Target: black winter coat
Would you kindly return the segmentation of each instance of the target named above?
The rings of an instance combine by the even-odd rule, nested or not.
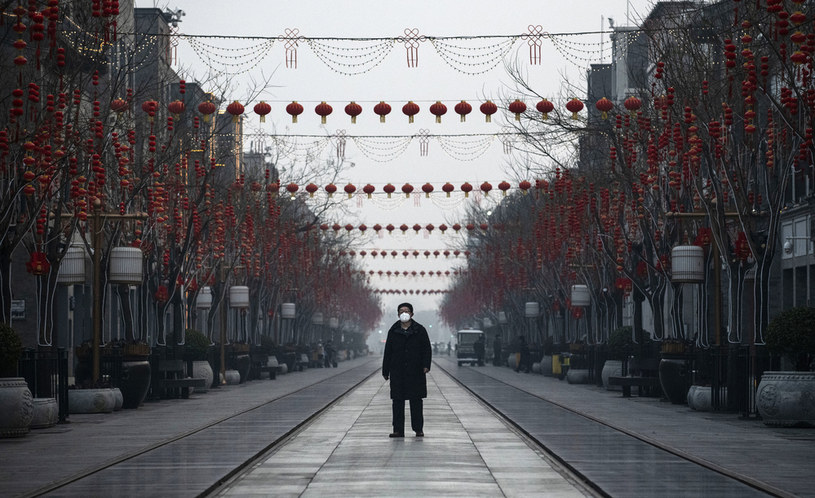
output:
[[[385,346],[382,373],[385,378],[390,378],[390,398],[396,400],[405,400],[427,398],[427,389],[424,368],[430,369],[432,350],[428,334],[425,328],[414,320],[408,329],[402,329],[401,322],[397,321],[389,330]]]

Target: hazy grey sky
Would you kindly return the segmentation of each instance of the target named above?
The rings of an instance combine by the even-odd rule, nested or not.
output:
[[[405,47],[397,41],[378,65],[362,75],[344,76],[321,61],[306,41],[299,44],[297,69],[285,68],[285,41],[206,39],[198,43],[180,39],[178,46],[179,68],[186,78],[204,80],[219,71],[252,69],[223,79],[230,82],[233,98],[246,103],[251,125],[265,133],[331,135],[343,129],[347,135],[412,135],[425,128],[432,134],[490,134],[503,131],[507,117],[500,111],[489,125],[477,108],[486,97],[496,101],[513,95],[513,86],[503,63],[483,74],[467,75],[451,67],[429,42],[419,43],[418,67],[407,68]],[[330,0],[264,1],[220,0],[137,1],[139,7],[157,6],[185,12],[178,32],[198,35],[283,36],[287,29],[298,29],[301,36],[351,38],[403,36],[406,28],[416,28],[424,36],[520,35],[539,25],[543,33],[580,33],[608,29],[608,17],[625,26],[627,13],[634,22],[649,12],[652,0],[509,0],[504,2],[478,0]],[[461,193],[450,201],[440,191],[442,184],[448,180],[457,187],[466,180],[475,186],[486,180],[496,185],[506,178],[514,187],[518,182],[507,173],[507,163],[515,156],[504,154],[500,140],[461,139],[459,161],[443,151],[438,141],[430,140],[426,158],[419,155],[419,145],[415,140],[390,161],[374,160],[384,155],[369,143],[367,155],[349,138],[346,146],[346,160],[355,166],[344,171],[340,187],[349,181],[361,189],[368,182],[380,189],[388,181],[398,187],[409,181],[420,194],[413,194],[409,200],[343,200],[348,214],[337,214],[331,222],[406,225],[462,221],[461,214],[468,202],[500,202],[500,191],[486,198],[461,199]],[[576,87],[574,96],[585,97],[585,70],[590,62],[601,62],[600,43],[603,42],[605,61],[610,62],[609,38],[600,34],[560,37],[558,46],[544,38],[541,65],[530,65],[527,40],[516,40],[505,61],[519,61],[528,80],[538,93],[556,100],[567,83]],[[369,237],[361,247],[401,251],[402,249],[442,249],[455,244],[456,236],[418,235]],[[465,260],[422,258],[366,259],[367,269],[444,271]],[[446,279],[372,278],[372,285],[380,288],[446,288]],[[418,308],[433,309],[438,297],[383,296],[387,322],[396,316],[391,312],[398,302],[412,300]],[[267,100],[273,107],[266,124],[260,125],[251,109],[256,101],[247,102],[251,89],[258,90],[261,81],[270,80],[270,85],[260,89],[258,100]],[[480,48],[506,42],[506,39],[450,40],[448,43],[463,47],[460,52],[476,54]],[[375,43],[325,42],[329,46],[315,49],[349,54]],[[296,99],[306,108],[298,123],[293,125],[284,110],[286,103]],[[321,125],[313,107],[324,99],[335,108],[326,125]],[[420,104],[422,111],[410,126],[400,108],[410,99]],[[440,125],[427,110],[434,100],[442,100],[449,108]],[[452,107],[463,98],[474,106],[465,123],[460,122]],[[375,103],[384,99],[393,109],[384,125],[372,111]],[[342,110],[352,99],[364,108],[355,125]],[[417,206],[414,196],[421,195],[421,184],[434,183],[434,199],[423,198]],[[326,156],[335,153],[331,143],[321,151]],[[301,139],[301,145],[308,146],[314,139]],[[209,53],[209,65],[199,55]],[[398,144],[382,145],[385,148],[399,149]],[[485,150],[479,155],[466,151]]]

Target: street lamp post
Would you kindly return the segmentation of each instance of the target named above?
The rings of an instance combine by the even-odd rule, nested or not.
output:
[[[93,251],[93,285],[92,332],[93,336],[92,343],[92,380],[95,385],[100,377],[102,322],[102,279],[101,256],[104,224],[108,219],[120,221],[125,220],[142,220],[148,217],[145,213],[119,214],[102,212],[102,202],[97,197],[93,202],[91,217],[91,244]],[[62,213],[60,218],[71,218],[76,216],[72,213]]]
[[[714,409],[720,408],[720,401],[722,358],[722,329],[721,267],[720,254],[718,246],[714,240],[711,245],[711,257],[713,261],[714,277],[714,315],[715,347],[714,364],[711,393],[712,397],[712,405]],[[684,219],[703,219],[708,217],[708,213],[691,213],[667,212],[666,217],[671,218]],[[739,213],[733,212],[727,212],[723,214],[725,218],[740,218]],[[754,356],[752,347],[754,347],[754,336],[750,338],[751,347],[751,356]],[[732,400],[733,393],[730,394]]]

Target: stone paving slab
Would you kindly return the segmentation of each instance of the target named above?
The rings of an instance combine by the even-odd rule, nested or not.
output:
[[[328,391],[335,376],[360,368],[360,380],[381,367],[381,357],[368,357],[339,363],[336,369],[311,369],[280,376],[275,380],[260,380],[237,385],[223,386],[205,393],[193,393],[190,398],[148,402],[137,409],[104,414],[70,415],[70,424],[61,424],[49,429],[34,430],[22,438],[0,440],[0,496],[18,496],[33,492],[44,486],[128,457],[146,449],[157,447],[149,458],[116,466],[127,475],[104,482],[97,482],[90,495],[109,494],[115,486],[117,496],[147,496],[150,486],[160,482],[166,484],[166,488],[159,487],[156,496],[178,496],[183,493],[177,487],[198,490],[203,483],[213,484],[215,480],[184,483],[185,465],[206,475],[222,475],[245,461],[240,459],[241,451],[229,452],[231,445],[242,438],[251,443],[269,442],[273,435],[267,424],[271,423],[285,432],[286,427],[293,428],[312,414],[296,406],[276,413],[267,421],[244,417],[237,426],[224,425],[202,431],[214,423],[277,400],[325,379]],[[190,454],[183,455],[170,445],[163,447],[158,446],[195,431],[200,431],[187,442],[197,445],[196,455],[208,461],[196,461]],[[331,399],[315,399],[314,410]],[[81,485],[72,488],[81,494]],[[70,493],[64,488],[62,494]]]
[[[447,357],[436,357],[435,361],[451,372],[462,372],[461,379],[465,383],[478,379],[472,373],[501,381],[572,410],[544,424],[540,422],[540,412],[521,403],[534,404],[532,400],[521,401],[504,389],[499,389],[495,403],[517,407],[506,414],[531,432],[535,431],[554,445],[564,448],[564,453],[578,450],[575,428],[575,411],[635,434],[644,439],[673,448],[681,452],[743,476],[760,481],[789,495],[802,496],[815,496],[815,429],[767,427],[759,420],[744,420],[734,413],[697,412],[684,405],[674,405],[656,398],[644,397],[623,398],[621,394],[592,385],[572,385],[558,379],[535,374],[517,373],[506,367],[459,367]],[[601,462],[607,459],[630,457],[614,436],[595,435],[591,438],[580,438],[579,445],[591,445],[585,452],[585,464],[592,472],[602,472]],[[665,464],[665,457],[656,453],[642,460],[632,478],[641,481],[641,486],[632,486],[632,492],[643,491],[649,472],[656,479],[674,479],[682,473],[682,467]],[[691,496],[698,492],[708,496],[721,494],[707,482],[697,484],[687,478],[676,483],[682,494]]]
[[[572,497],[587,496],[583,491],[554,469],[546,459],[474,398],[441,371],[435,370],[428,375],[428,397],[424,403],[425,438],[417,438],[409,431],[404,439],[389,439],[391,412],[388,384],[378,376],[374,376],[252,469],[230,484],[218,496],[369,496],[373,497],[394,496],[521,496],[538,495]]]

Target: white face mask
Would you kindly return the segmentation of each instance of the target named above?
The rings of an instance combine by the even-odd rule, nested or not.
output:
[[[405,323],[409,321],[410,321],[411,317],[409,313],[405,312],[404,312],[400,314],[399,318],[401,322]]]

